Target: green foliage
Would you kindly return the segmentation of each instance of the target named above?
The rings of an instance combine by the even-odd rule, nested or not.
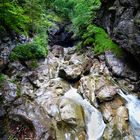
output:
[[[29,28],[33,30],[33,34],[34,33],[38,31],[38,28],[47,27],[48,23],[48,21],[46,17],[46,11],[45,0],[25,0],[25,3],[22,4],[23,7],[27,16],[30,18],[30,23],[28,24]]]
[[[43,34],[36,36],[33,41],[33,42],[28,43],[19,45],[13,49],[12,53],[11,51],[10,59],[11,61],[18,60],[32,60],[36,59],[45,58],[47,55],[47,46],[46,48],[47,43],[47,39],[45,35]]]
[[[87,29],[87,31],[83,36],[83,41],[84,39],[83,45],[89,45],[94,46],[94,50],[95,54],[99,54],[103,53],[108,50],[112,51],[113,52],[118,56],[121,55],[122,51],[121,50],[118,46],[118,45],[113,42],[105,31],[105,30],[95,25],[89,25]]]
[[[4,83],[5,79],[4,75],[1,73],[0,74],[0,88],[2,88]]]
[[[69,19],[69,17],[73,10],[75,2],[74,4],[74,0],[54,0],[53,5],[54,5],[54,9],[57,13],[57,14],[65,19]]]
[[[29,29],[31,31],[32,29],[33,34],[37,32],[39,28],[46,28],[48,27],[47,10],[47,3],[49,3],[49,0],[3,0],[3,2],[0,2],[0,22],[0,26],[2,26],[5,28],[11,29],[14,30],[19,33],[19,32],[28,35],[27,33],[29,33]]]
[[[0,14],[1,12],[0,17],[2,26],[7,26],[7,27],[12,29],[16,31],[17,32],[23,32],[27,31],[27,25],[30,21],[30,19],[26,14],[25,16],[25,12],[24,9],[20,6],[14,1],[13,1],[7,0],[9,1],[2,2],[4,3],[0,2]]]
[[[96,11],[99,9],[101,2],[100,4],[100,0],[87,0],[89,1],[85,0],[55,0],[53,4],[54,4],[54,8],[57,13],[64,18],[70,20],[72,22],[74,31],[75,32],[78,34],[82,35],[88,25],[92,22],[96,15]]]
[[[81,1],[76,0],[75,3],[74,11],[73,12],[71,16],[74,29],[75,29],[75,32],[81,35],[85,32],[88,25],[92,23],[93,20],[96,16],[96,12],[99,8],[101,3],[100,4],[100,0],[79,0]]]

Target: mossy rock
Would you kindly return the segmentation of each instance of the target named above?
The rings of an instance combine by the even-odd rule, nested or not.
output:
[[[28,44],[18,45],[14,50],[13,48],[12,54],[11,52],[10,59],[11,61],[18,60],[27,60],[38,59],[43,58],[47,56],[47,49],[45,47],[35,44],[30,43]]]
[[[25,44],[21,44],[16,46],[12,51],[9,58],[11,62],[12,61],[19,60],[23,61],[32,60],[44,58],[46,57],[48,52],[47,45],[48,42],[47,41],[48,35],[47,37],[46,32],[42,32],[40,33],[34,37],[34,38],[32,42],[28,42]]]

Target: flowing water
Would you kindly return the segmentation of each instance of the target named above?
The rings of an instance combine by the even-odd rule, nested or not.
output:
[[[137,98],[135,95],[130,95],[126,94],[121,90],[120,89],[118,94],[125,99],[127,103],[126,106],[128,109],[129,115],[129,119],[132,133],[136,140],[140,140],[140,100],[138,99]]]
[[[86,121],[86,126],[87,130],[88,140],[100,140],[103,134],[104,130],[106,126],[103,120],[101,113],[93,106],[85,99],[84,99],[77,93],[77,89],[71,87],[71,89],[67,92],[66,92],[64,96],[67,98],[69,98],[80,104],[84,109]]]

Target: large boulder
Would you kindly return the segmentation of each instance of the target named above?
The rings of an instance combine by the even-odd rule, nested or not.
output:
[[[139,79],[139,75],[138,74],[134,69],[130,67],[128,63],[125,59],[126,58],[121,57],[121,58],[116,57],[113,53],[109,52],[106,52],[105,54],[106,62],[108,66],[112,72],[115,76],[120,77],[127,78],[133,81],[137,81]]]
[[[74,54],[69,60],[69,62],[68,60],[66,64],[66,60],[63,64],[64,65],[60,67],[59,71],[58,76],[68,81],[73,82],[78,81],[81,77],[82,75],[89,74],[90,72],[90,70],[93,64],[92,59],[89,58],[83,55],[76,55]]]
[[[120,98],[116,97],[116,99],[111,101],[112,102],[106,102],[100,105],[101,110],[105,121],[107,126],[106,127],[106,128],[103,135],[103,139],[112,140],[117,140],[121,139],[119,140],[125,139],[134,140],[134,138],[131,133],[130,128],[128,121],[128,112],[125,106],[123,106],[123,102]]]

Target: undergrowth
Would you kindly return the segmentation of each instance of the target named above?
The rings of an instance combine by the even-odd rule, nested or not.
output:
[[[104,53],[106,51],[110,51],[114,52],[117,56],[121,56],[122,55],[122,51],[116,43],[114,43],[107,33],[106,34],[105,30],[100,27],[99,27],[95,25],[89,25],[87,28],[87,32],[83,34],[82,38],[83,40],[83,44],[81,45],[86,46],[92,46],[93,48],[94,53],[97,55]]]
[[[44,58],[46,57],[48,52],[47,47],[47,38],[45,34],[41,34],[37,36],[36,36],[33,41],[25,44],[21,44],[15,47],[12,51],[10,55],[10,60],[13,61],[18,60],[22,60],[24,61],[37,59]]]

